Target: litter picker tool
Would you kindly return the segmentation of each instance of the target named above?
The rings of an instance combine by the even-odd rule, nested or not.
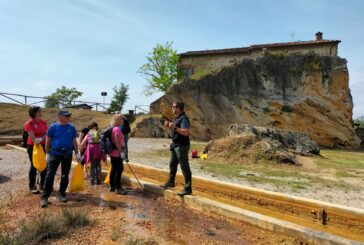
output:
[[[135,173],[127,161],[126,163],[130,169],[136,179],[140,186],[142,190],[143,192],[144,190],[143,185],[141,183]]]

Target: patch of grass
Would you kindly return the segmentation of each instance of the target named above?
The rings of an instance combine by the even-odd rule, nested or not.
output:
[[[128,241],[127,244],[130,245],[142,245],[143,243],[143,241],[141,239],[135,238],[132,236],[130,236]]]
[[[207,160],[203,161],[198,159],[198,163],[203,170],[216,176],[223,176],[229,178],[233,178],[247,181],[251,183],[264,184],[270,184],[278,188],[288,188],[292,190],[297,190],[297,191],[313,187],[337,188],[344,190],[356,190],[358,188],[340,180],[335,181],[326,179],[310,174],[311,172],[303,169],[299,166],[288,166],[280,164],[274,164],[262,161],[255,163],[248,162],[245,164],[231,164],[219,163]]]
[[[72,208],[65,208],[67,209],[63,209],[63,213],[64,221],[65,226],[69,229],[73,229],[77,227],[83,227],[91,224],[91,220],[88,215],[87,210],[80,210]]]
[[[121,234],[120,227],[116,226],[113,226],[111,230],[110,238],[112,241],[116,241],[120,240],[121,236]]]
[[[77,229],[77,228],[87,226],[93,222],[89,217],[86,210],[79,210],[69,208],[63,210],[62,213],[55,214],[43,213],[39,216],[31,220],[20,225],[20,232],[17,236],[12,238],[13,243],[9,244],[40,244],[45,241],[48,240],[61,237],[68,232]],[[0,245],[2,244],[0,241]]]
[[[320,154],[324,157],[322,158],[317,158],[315,159],[315,163],[321,167],[325,168],[329,167],[337,169],[343,169],[347,168],[354,169],[364,169],[364,153],[362,152],[351,152],[347,151],[329,150],[321,150]]]
[[[162,149],[153,151],[149,153],[147,151],[144,155],[143,153],[143,156],[148,157],[149,154],[152,157],[158,157],[167,158],[171,155],[170,154],[169,148],[167,149]]]
[[[0,235],[0,245],[16,245],[20,244],[18,240],[14,237],[8,233],[6,232],[1,232]]]
[[[336,177],[345,178],[360,178],[362,177],[361,175],[357,175],[347,172],[349,171],[343,170],[337,170],[335,174]]]
[[[171,153],[168,146],[168,148],[156,150],[155,151],[147,152],[144,154],[143,155],[144,157],[148,157],[149,154],[152,157],[156,157],[169,158]],[[190,152],[193,150],[197,150],[199,155],[202,154],[203,151],[205,147],[206,143],[196,142],[192,141],[190,147]]]
[[[63,223],[62,216],[58,215],[52,215],[44,213],[31,221],[22,225],[21,224],[21,229],[19,237],[21,244],[38,244],[45,240],[61,237],[66,231]]]

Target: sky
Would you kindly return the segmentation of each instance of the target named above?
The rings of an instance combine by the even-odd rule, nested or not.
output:
[[[354,104],[354,118],[364,115],[364,44],[364,1],[346,0],[248,0],[97,0],[0,0],[0,92],[4,92],[40,96],[49,95],[61,86],[73,87],[85,93],[78,100],[102,102],[101,91],[109,92],[105,102],[110,102],[112,95],[112,88],[122,82],[130,86],[129,93],[130,97],[123,110],[134,109],[134,105],[146,105],[163,95],[159,93],[149,97],[142,95],[146,81],[137,71],[146,61],[146,57],[156,44],[172,41],[175,49],[179,52],[210,49],[242,47],[257,44],[303,40],[313,40],[315,32],[320,31],[324,33],[324,39],[337,39],[342,41],[339,45],[339,56],[347,59],[350,79],[350,86]],[[10,101],[1,97],[0,101]]]

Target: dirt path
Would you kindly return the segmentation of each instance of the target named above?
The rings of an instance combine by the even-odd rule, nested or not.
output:
[[[364,190],[359,191],[347,189],[329,188],[322,187],[318,188],[310,188],[295,190],[288,188],[278,188],[274,185],[266,182],[264,183],[257,183],[242,179],[230,178],[220,175],[216,175],[201,168],[201,166],[196,161],[192,160],[190,162],[192,172],[196,176],[201,176],[206,178],[239,184],[246,186],[250,186],[272,191],[281,192],[288,194],[334,203],[360,208],[364,208]],[[170,141],[169,139],[151,139],[131,138],[129,141],[129,158],[131,162],[139,163],[145,165],[168,170],[169,168],[169,162],[168,153]],[[250,171],[243,174],[259,176],[259,171]],[[355,180],[361,182],[355,186],[364,186],[364,179],[357,179]],[[164,151],[166,152],[162,157],[154,153],[157,151]],[[291,177],[271,177],[274,178],[288,179]],[[296,177],[293,181],[297,181]]]
[[[0,205],[7,202],[13,198],[17,193],[27,191],[26,187],[28,183],[27,179],[29,168],[29,157],[25,154],[21,154],[14,150],[6,150],[6,147],[0,147],[0,194],[1,198],[0,201]]]
[[[1,164],[0,171],[14,171],[4,167],[10,165],[17,171],[12,172],[18,178],[12,177],[9,181],[0,183],[0,197],[7,193],[6,183],[12,187],[12,197],[2,204],[0,216],[0,230],[15,234],[19,231],[19,226],[35,219],[43,213],[52,214],[61,213],[63,209],[70,208],[81,210],[86,210],[95,222],[92,226],[81,228],[73,232],[68,233],[60,238],[48,241],[44,244],[109,244],[113,240],[123,244],[279,244],[292,244],[297,243],[298,239],[282,235],[278,235],[243,222],[238,222],[216,215],[189,208],[181,203],[148,193],[143,193],[136,189],[129,189],[129,196],[118,196],[109,193],[107,187],[101,186],[94,187],[86,186],[86,190],[81,193],[69,193],[70,202],[64,204],[58,202],[54,195],[50,199],[51,205],[46,210],[39,208],[39,196],[27,194],[27,170],[28,162],[22,157],[26,154],[0,148]],[[57,176],[55,188],[56,190],[59,180]]]

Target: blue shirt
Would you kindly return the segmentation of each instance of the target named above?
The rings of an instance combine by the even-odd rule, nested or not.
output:
[[[77,137],[77,135],[76,128],[71,124],[61,125],[59,122],[52,124],[49,128],[47,132],[47,136],[51,138],[50,153],[50,154],[57,155],[62,155],[66,154],[68,155],[72,155],[73,147],[73,139]],[[61,150],[65,148],[65,152]]]
[[[185,129],[186,129],[190,128],[190,124],[188,120],[186,119],[188,118],[182,118],[180,122],[180,128]]]

